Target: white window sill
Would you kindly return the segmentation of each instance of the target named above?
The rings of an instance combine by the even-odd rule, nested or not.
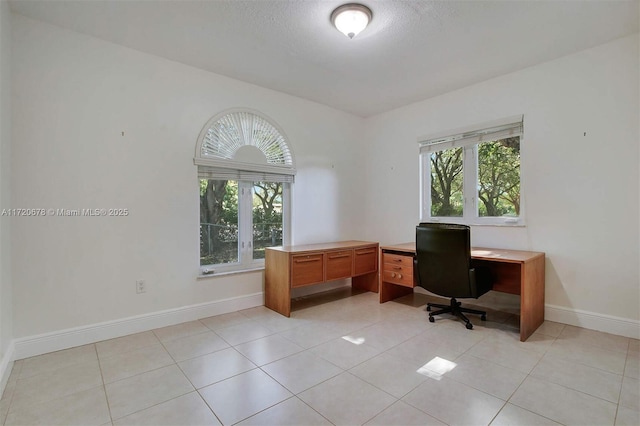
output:
[[[235,275],[263,271],[265,266],[260,266],[260,267],[244,269],[239,270],[227,271],[218,272],[211,274],[205,274],[199,273],[201,274],[197,276],[197,280],[205,280],[219,277]]]

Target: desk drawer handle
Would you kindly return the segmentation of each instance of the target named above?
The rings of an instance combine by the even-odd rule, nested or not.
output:
[[[369,250],[371,251],[361,252],[356,252],[357,255],[362,255],[375,253],[375,250]]]
[[[340,255],[335,255],[331,256],[330,254],[329,259],[335,259],[339,258],[350,257],[350,254],[344,254]]]
[[[400,266],[395,266],[394,269],[398,270],[402,270],[403,268]]]
[[[401,262],[404,260],[401,258],[394,258],[396,259],[392,259],[397,262]]]
[[[295,262],[297,263],[301,263],[314,262],[322,260],[319,258],[311,258],[309,259],[296,259]]]

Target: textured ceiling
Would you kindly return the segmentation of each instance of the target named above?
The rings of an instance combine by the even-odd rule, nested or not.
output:
[[[348,1],[275,0],[250,1],[234,0],[143,0],[79,0],[11,0],[11,8],[13,12],[203,69],[311,100],[362,116],[369,116],[559,57],[637,32],[639,28],[639,1],[582,0],[438,1],[366,0],[360,1],[372,9],[374,17],[369,27],[351,41],[330,25],[329,17],[332,9]]]

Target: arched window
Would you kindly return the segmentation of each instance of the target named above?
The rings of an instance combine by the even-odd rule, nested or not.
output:
[[[290,216],[290,186],[293,182],[295,174],[293,155],[283,131],[269,119],[259,112],[245,109],[235,109],[222,112],[207,122],[198,138],[194,161],[198,168],[200,203],[200,263],[203,274],[213,274],[238,270],[248,270],[263,267],[265,247],[289,244]]]

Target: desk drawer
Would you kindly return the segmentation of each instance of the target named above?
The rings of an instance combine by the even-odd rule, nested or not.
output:
[[[413,264],[410,268],[408,267],[395,264],[385,264],[383,272],[383,281],[400,285],[408,287],[414,287],[413,278]]]
[[[327,258],[326,265],[326,280],[330,281],[338,279],[351,277],[352,273],[353,259],[353,250],[349,250],[345,251],[335,251],[326,253]]]
[[[365,248],[355,249],[354,271],[353,275],[356,276],[377,271],[377,263],[378,253],[377,246],[372,246]]]
[[[383,264],[394,264],[413,268],[413,256],[407,255],[402,255],[386,253],[383,253]]]
[[[319,254],[299,255],[292,256],[291,275],[291,286],[294,287],[324,282],[324,255],[320,252]]]

